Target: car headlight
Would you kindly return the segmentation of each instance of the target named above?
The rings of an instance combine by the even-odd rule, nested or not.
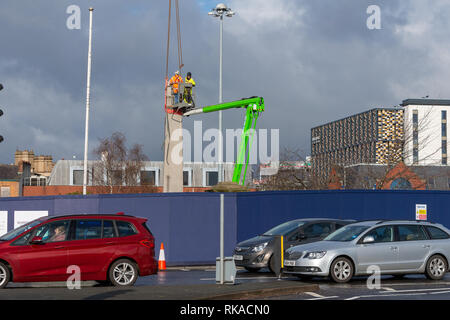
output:
[[[319,259],[323,257],[326,253],[326,251],[316,251],[314,252],[308,252],[305,256],[304,258],[311,259]]]
[[[267,246],[268,242],[261,244],[256,246],[252,248],[252,252],[259,252],[261,251]]]

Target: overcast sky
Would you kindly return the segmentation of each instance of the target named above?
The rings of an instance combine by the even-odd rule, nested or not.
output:
[[[307,156],[310,151],[310,128],[376,107],[391,107],[408,98],[450,98],[448,79],[450,75],[450,0],[395,0],[233,0],[226,2],[237,14],[224,20],[224,100],[229,101],[256,95],[265,97],[266,110],[258,123],[258,128],[280,129],[280,148],[300,149]],[[13,163],[15,149],[33,149],[35,154],[52,155],[54,159],[83,159],[88,39],[88,7],[95,6],[89,146],[91,151],[99,140],[118,130],[126,135],[129,144],[140,143],[151,160],[163,160],[164,113],[163,108],[168,9],[168,0],[2,0],[0,15],[0,82],[6,87],[0,94],[0,105],[5,114],[0,119],[0,133],[5,139],[0,145],[0,163]],[[218,102],[219,66],[219,20],[207,15],[208,10],[216,5],[218,1],[202,0],[180,0],[184,72],[191,71],[197,83],[198,105],[209,105]],[[69,30],[66,26],[68,5],[77,5],[82,9],[81,30]],[[366,12],[368,5],[378,5],[381,10],[381,30],[369,30],[365,22],[369,16]],[[240,128],[245,115],[239,110],[224,111],[224,128]],[[218,114],[209,114],[186,119],[183,126],[191,131],[193,120],[204,120],[203,129],[217,126]],[[171,45],[170,74],[176,70],[177,53],[174,32]]]

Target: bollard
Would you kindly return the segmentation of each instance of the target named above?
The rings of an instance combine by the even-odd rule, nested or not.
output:
[[[271,268],[275,274],[278,278],[279,279],[281,279],[281,274],[283,266],[284,253],[283,242],[283,236],[278,236],[274,238],[275,243],[273,247],[277,248],[273,253],[271,260]]]

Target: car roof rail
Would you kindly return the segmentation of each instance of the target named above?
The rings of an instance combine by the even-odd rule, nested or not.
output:
[[[382,219],[376,223],[376,225],[386,222],[390,221],[394,221],[392,220],[386,219]]]

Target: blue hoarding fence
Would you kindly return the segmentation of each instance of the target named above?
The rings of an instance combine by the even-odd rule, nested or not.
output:
[[[165,248],[166,262],[168,266],[214,264],[220,252],[220,198],[218,193],[156,193],[154,194],[117,194],[113,195],[61,196],[8,198],[0,198],[0,211],[7,212],[7,229],[11,230],[20,212],[44,211],[51,215],[86,213],[109,213],[124,212],[131,215],[144,217],[148,219],[147,223],[156,240],[155,246],[158,250],[162,241]],[[323,191],[287,191],[236,193],[225,193],[225,256],[232,255],[235,245],[239,242],[263,233],[274,226],[289,220],[300,218],[333,218],[362,220],[381,219],[393,219],[416,220],[416,208],[421,208],[428,221],[438,222],[450,228],[450,191],[402,191],[380,190],[325,190]]]

